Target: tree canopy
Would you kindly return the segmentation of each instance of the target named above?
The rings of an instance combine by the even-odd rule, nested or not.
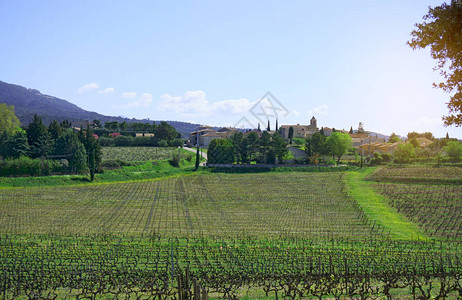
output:
[[[51,138],[48,132],[47,127],[43,124],[42,120],[38,115],[34,115],[33,121],[29,124],[26,130],[28,141],[30,148],[30,156],[33,158],[43,157],[47,155],[51,148]]]
[[[398,137],[400,136],[398,136],[393,132],[392,134],[391,132],[390,138],[389,136],[388,142],[393,143],[402,141],[403,140]]]
[[[442,82],[438,84],[434,83],[434,86],[440,88],[444,91],[450,93],[454,93],[447,104],[449,109],[449,115],[442,117],[446,126],[453,125],[457,127],[462,126],[462,0],[452,0],[450,4],[443,3],[442,5],[433,8],[429,7],[429,13],[423,17],[424,22],[420,24],[416,24],[417,29],[413,30],[411,34],[412,38],[407,44],[413,49],[430,47],[431,55],[438,62],[434,70],[439,70],[446,82]]]
[[[349,134],[338,132],[334,132],[327,138],[326,142],[332,154],[333,155],[337,157],[337,163],[341,162],[340,161],[340,159],[352,146],[352,139]]]
[[[234,162],[234,154],[233,145],[231,141],[227,139],[213,139],[210,143],[208,149],[208,162],[212,164],[230,164]]]
[[[409,143],[405,143],[397,146],[397,147],[393,154],[395,162],[400,163],[408,163],[415,155],[415,149],[413,145]]]
[[[1,103],[0,106],[0,133],[2,133],[6,130],[9,134],[16,130],[21,124],[18,118],[16,117],[14,108],[12,105],[8,106],[7,104]]]
[[[461,159],[462,155],[462,145],[460,142],[456,141],[449,141],[447,145],[447,146],[444,147],[444,150],[449,157],[450,157],[451,161],[456,162],[457,162]]]

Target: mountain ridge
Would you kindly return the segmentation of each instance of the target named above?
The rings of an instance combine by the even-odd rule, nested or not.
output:
[[[5,103],[8,105],[13,105],[17,116],[23,125],[27,126],[32,121],[34,114],[40,116],[45,124],[49,124],[53,120],[60,122],[64,120],[68,120],[76,125],[97,119],[103,122],[109,122],[114,121],[132,123],[136,122],[147,123],[159,122],[163,120],[157,120],[129,118],[103,115],[93,111],[88,111],[66,100],[55,97],[50,95],[42,94],[39,90],[25,87],[0,81],[0,103]],[[181,133],[182,137],[189,137],[189,133],[196,130],[200,124],[196,124],[178,121],[165,121],[174,127],[177,131]]]

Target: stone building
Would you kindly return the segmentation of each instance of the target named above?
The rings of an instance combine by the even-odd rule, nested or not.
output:
[[[224,127],[218,130],[215,130],[209,126],[203,125],[198,128],[198,130],[190,133],[190,142],[196,146],[198,142],[200,147],[201,146],[207,147],[213,139],[225,139],[231,137],[232,134],[238,131],[237,129],[230,127]]]
[[[281,133],[282,137],[287,138],[289,138],[289,131],[291,126],[293,129],[293,138],[305,138],[310,136],[319,131],[316,118],[313,116],[310,121],[310,125],[302,125],[298,124],[294,125],[284,125],[280,126],[279,132]]]

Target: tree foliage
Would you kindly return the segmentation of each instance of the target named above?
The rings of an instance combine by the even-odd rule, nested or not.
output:
[[[450,93],[454,93],[447,104],[449,109],[449,115],[442,117],[446,126],[453,125],[457,127],[462,126],[462,0],[452,0],[450,4],[444,3],[441,5],[433,8],[429,7],[429,13],[423,17],[424,22],[420,24],[416,24],[417,29],[413,30],[411,34],[412,38],[407,44],[413,49],[430,47],[431,55],[433,59],[437,60],[437,64],[434,70],[439,70],[445,81],[438,84],[434,83],[434,86],[440,88],[444,91]]]
[[[325,142],[326,138],[324,135],[319,132],[317,132],[313,134],[310,139],[311,141],[311,149],[313,154],[323,154],[322,152],[323,146]]]
[[[197,145],[196,156],[195,167],[195,171],[197,171],[199,167],[200,163],[200,158],[199,145]]]
[[[51,147],[51,139],[47,127],[43,123],[40,117],[34,115],[33,121],[29,124],[26,130],[28,141],[30,148],[30,156],[33,158],[44,157],[50,153]]]
[[[83,144],[72,130],[69,130],[62,134],[57,140],[55,144],[53,152],[55,156],[59,158],[63,158],[67,159],[69,171],[72,173],[83,173],[87,172],[87,157],[85,149]]]
[[[258,146],[259,137],[257,133],[252,131],[244,138],[243,137],[242,148],[242,154],[243,162],[248,163],[250,163],[255,157],[256,156],[259,145]]]
[[[327,138],[326,142],[332,155],[336,157],[337,157],[337,163],[339,163],[342,156],[347,153],[347,152],[352,146],[352,139],[349,134],[344,133],[340,132],[332,132],[332,134]]]
[[[396,149],[393,154],[394,156],[394,161],[398,163],[408,163],[415,155],[415,149],[413,145],[409,143],[405,143],[398,145]]]
[[[288,134],[289,141],[291,141],[288,143],[292,144],[292,141],[294,133],[294,128],[291,126],[290,126]]]
[[[392,134],[391,132],[390,138],[389,136],[388,142],[393,143],[402,141],[402,139],[400,139],[398,135],[397,135],[393,132]]]
[[[48,127],[44,125],[40,117],[35,115],[32,121],[25,130],[17,127],[12,133],[5,130],[0,133],[0,157],[11,161],[8,166],[15,168],[18,166],[16,171],[12,171],[4,172],[4,175],[49,175],[53,172],[78,173],[87,173],[90,166],[92,172],[98,171],[102,157],[101,146],[91,128],[87,127],[87,130],[76,131],[70,128],[71,124],[67,121],[60,122],[52,121]],[[12,161],[18,159],[18,163]],[[41,158],[36,160],[33,158]]]
[[[407,134],[407,138],[410,139],[415,138],[419,138],[421,137],[426,138],[433,141],[435,139],[432,133],[430,132],[419,133],[415,132],[410,132]]]
[[[29,151],[29,147],[26,135],[24,131],[18,131],[15,133],[10,135],[4,132],[0,140],[1,143],[0,148],[0,156],[3,156],[5,158],[10,158],[14,159],[18,158],[22,156],[27,156]]]
[[[462,145],[460,142],[456,141],[449,141],[445,147],[443,148],[447,155],[450,157],[451,161],[456,162],[458,162],[462,157]]]
[[[93,162],[89,160],[88,162],[89,164],[89,168],[95,170],[99,170],[99,166],[101,165],[102,159],[102,154],[101,147],[98,141],[95,136],[94,137],[93,131],[88,125],[85,133],[80,135],[80,139],[82,143],[83,143],[87,154],[87,156],[88,160],[94,151],[94,158]],[[92,162],[95,165],[91,165]]]
[[[413,145],[414,148],[416,148],[420,147],[420,144],[418,140],[416,140],[418,139],[414,137],[410,139],[409,140],[408,142]]]
[[[234,151],[234,156],[236,160],[237,163],[241,163],[243,155],[245,155],[243,147],[243,133],[239,131],[236,131],[230,138],[230,139],[233,145]]]
[[[159,125],[155,127],[154,132],[158,140],[162,140],[171,141],[182,136],[178,133],[175,128],[164,121],[162,121]]]
[[[279,163],[282,163],[283,161],[284,156],[286,155],[288,151],[287,147],[287,143],[282,136],[278,133],[274,133],[272,136],[272,143],[274,151],[274,153],[277,158]]]
[[[231,141],[227,139],[213,139],[210,143],[208,149],[208,162],[212,164],[230,164],[234,162],[234,154],[233,145]]]
[[[15,114],[14,106],[10,105],[9,107],[7,104],[1,103],[0,106],[0,133],[6,132],[11,133],[20,126],[21,123]]]

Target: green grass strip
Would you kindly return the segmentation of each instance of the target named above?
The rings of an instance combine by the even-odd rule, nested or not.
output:
[[[94,185],[138,181],[148,181],[187,175],[208,172],[201,167],[197,172],[193,172],[195,161],[195,156],[189,161],[182,159],[179,168],[171,166],[167,160],[157,160],[155,165],[152,164],[153,161],[147,161],[142,164],[134,166],[125,166],[120,169],[108,170],[103,173],[97,173],[94,182],[89,181],[89,175],[60,175],[33,177],[0,177],[0,189],[17,188],[25,187],[66,186]],[[205,161],[202,157],[201,161]]]
[[[388,205],[386,198],[376,193],[373,188],[371,182],[364,181],[363,178],[375,171],[375,168],[368,168],[353,172],[346,172],[346,181],[349,194],[353,199],[357,201],[360,206],[369,218],[375,221],[388,230],[390,230],[390,237],[394,239],[405,240],[428,240],[429,238],[425,234],[416,224],[409,221],[405,216],[401,214],[394,208]]]

